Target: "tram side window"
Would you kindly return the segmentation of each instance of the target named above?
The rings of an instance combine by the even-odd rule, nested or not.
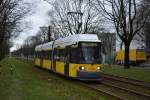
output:
[[[47,52],[45,50],[43,53],[43,58],[46,59],[47,59]]]
[[[76,63],[80,62],[80,61],[82,57],[80,48],[71,48],[70,55],[70,61],[72,62],[76,62]]]
[[[54,56],[55,60],[60,61],[64,61],[65,55],[65,50],[63,49],[55,49],[54,52]]]
[[[44,51],[40,52],[40,58],[42,58],[42,60],[44,56],[43,52]]]
[[[52,53],[52,51],[50,49],[48,52],[48,59],[51,59]]]
[[[39,53],[38,51],[37,54],[37,58],[40,58]]]
[[[46,57],[47,59],[51,59],[51,51],[50,50],[46,52]]]
[[[54,59],[58,61],[59,61],[59,49],[55,49],[54,52]]]
[[[38,58],[38,52],[36,52],[36,58]]]
[[[55,52],[55,60],[60,61],[64,61],[65,50],[63,49],[56,49]]]
[[[49,51],[46,51],[46,59],[49,59]]]
[[[46,56],[47,53],[48,52],[44,51],[44,58],[47,59],[47,56],[46,58],[47,55]]]
[[[36,59],[37,57],[37,52],[34,53],[35,57]]]
[[[41,52],[39,52],[39,58],[41,58]]]
[[[37,52],[37,58],[40,58],[40,52]]]
[[[39,58],[41,58],[41,52],[39,52]]]
[[[43,57],[43,52],[39,52],[40,59],[41,58]]]
[[[41,53],[41,58],[44,59],[44,55],[45,55],[43,51]]]
[[[49,51],[46,51],[46,59],[49,59]]]
[[[65,55],[65,50],[63,49],[61,49],[59,53],[60,59],[60,61],[64,61]]]

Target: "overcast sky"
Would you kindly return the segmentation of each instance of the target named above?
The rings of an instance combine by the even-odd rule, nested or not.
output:
[[[48,26],[49,22],[50,19],[48,15],[48,11],[51,9],[51,5],[45,1],[43,0],[24,0],[24,1],[29,3],[33,6],[31,6],[32,11],[31,9],[31,14],[30,14],[21,21],[24,22],[20,25],[23,26],[27,25],[29,27],[27,28],[22,32],[20,33],[19,37],[14,40],[13,39],[14,45],[10,50],[13,51],[19,48],[23,43],[23,42],[27,37],[35,35],[38,31],[41,26]],[[111,30],[109,29],[113,27],[112,26],[111,24],[106,24],[105,27],[107,30]],[[52,2],[54,0],[47,0]],[[26,24],[27,23],[29,24]],[[112,33],[112,30],[111,31]]]
[[[29,28],[27,28],[21,33],[20,33],[19,37],[14,40],[13,43],[14,41],[14,45],[11,49],[11,51],[12,51],[18,48],[28,36],[31,36],[36,34],[39,29],[40,26],[47,26],[49,21],[49,17],[47,15],[48,11],[51,9],[51,5],[46,2],[43,0],[25,0],[25,1],[30,3],[32,5],[31,8],[32,6],[31,10],[32,8],[31,14],[24,18],[22,22],[23,22],[22,25],[23,27],[24,25],[24,23],[29,23],[27,24]]]

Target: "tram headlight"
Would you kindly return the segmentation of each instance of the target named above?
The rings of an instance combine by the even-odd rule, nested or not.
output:
[[[79,68],[80,70],[84,70],[86,68],[84,66],[80,66]]]
[[[97,67],[97,70],[100,70],[101,68],[102,67]]]
[[[82,66],[81,69],[84,70],[86,68]]]

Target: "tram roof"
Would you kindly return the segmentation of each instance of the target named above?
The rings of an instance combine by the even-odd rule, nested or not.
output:
[[[46,43],[36,46],[35,51],[49,50],[52,49],[53,44],[54,46],[55,47],[59,47],[57,46],[62,47],[64,47],[70,45],[75,44],[79,42],[101,42],[98,38],[96,34],[74,34],[76,35],[71,35],[64,38],[61,38],[57,40],[50,42]]]

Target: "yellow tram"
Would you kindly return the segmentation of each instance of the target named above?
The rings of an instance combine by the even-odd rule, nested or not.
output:
[[[138,64],[146,62],[147,58],[147,55],[145,50],[143,49],[130,49],[129,54],[129,63],[132,65],[138,65]],[[125,51],[123,50],[121,50],[117,52],[116,59],[117,64],[124,64],[124,55]]]
[[[102,63],[101,50],[101,42],[98,38],[97,35],[91,34],[75,34],[77,35],[73,35],[50,42],[36,46],[35,51],[35,66],[39,66],[40,67],[51,71],[68,77],[75,78],[81,80],[101,80],[101,72],[102,66],[101,61]]]

